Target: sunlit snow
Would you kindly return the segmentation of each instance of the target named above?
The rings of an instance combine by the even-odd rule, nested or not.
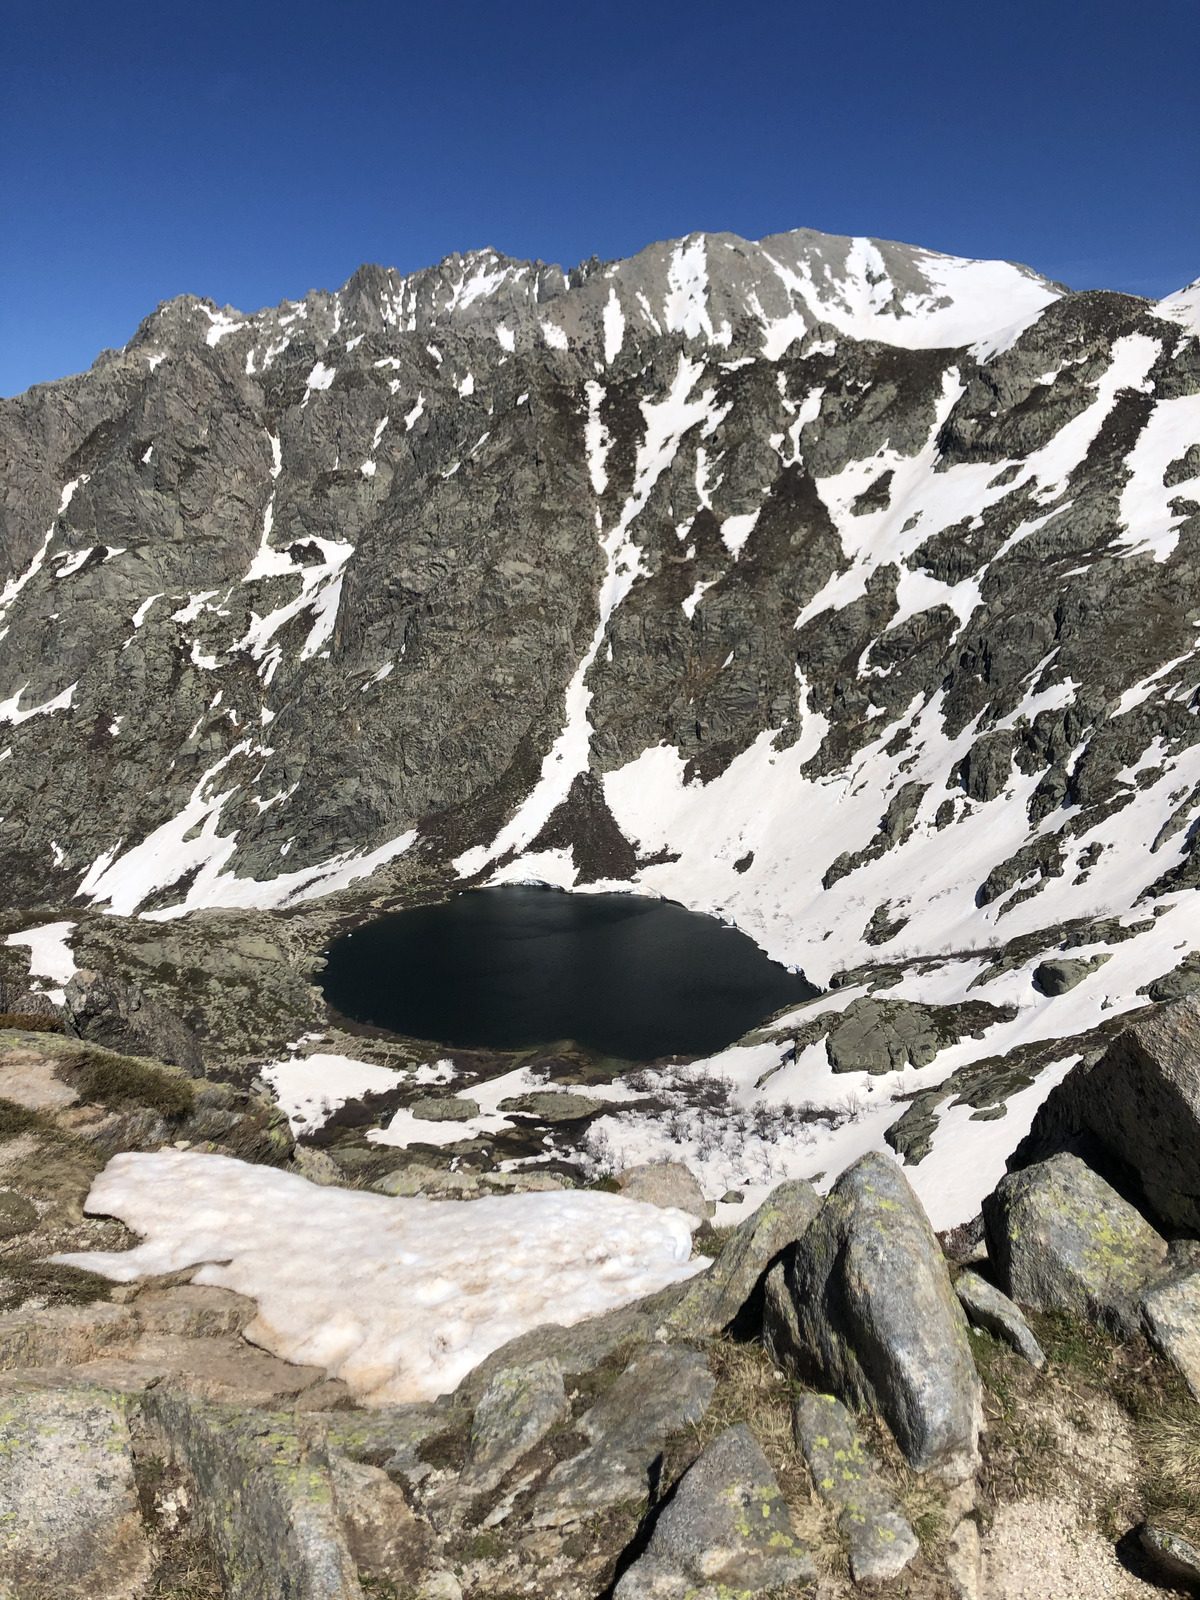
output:
[[[399,1199],[311,1184],[297,1175],[216,1155],[164,1151],[117,1155],[94,1183],[86,1207],[95,1214],[117,1216],[145,1239],[132,1251],[83,1253],[55,1258],[122,1281],[203,1263],[193,1282],[230,1288],[255,1299],[259,1311],[246,1337],[290,1361],[321,1366],[347,1383],[358,1399],[372,1406],[428,1398],[450,1391],[466,1373],[502,1344],[544,1322],[571,1325],[687,1278],[707,1264],[704,1257],[689,1258],[694,1217],[601,1192],[566,1191],[483,1198],[470,1203]]]

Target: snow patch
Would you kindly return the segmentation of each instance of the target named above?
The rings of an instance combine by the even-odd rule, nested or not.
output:
[[[163,1151],[117,1155],[94,1183],[86,1205],[90,1213],[118,1216],[145,1238],[133,1251],[83,1253],[55,1258],[122,1282],[203,1263],[193,1282],[233,1289],[256,1300],[259,1314],[246,1332],[253,1342],[290,1361],[322,1366],[369,1405],[400,1403],[448,1392],[492,1351],[525,1331],[549,1321],[568,1326],[688,1278],[707,1265],[704,1257],[689,1259],[694,1218],[599,1191],[569,1191],[482,1198],[469,1204],[386,1197],[311,1184],[294,1174],[217,1155]]]
[[[1191,284],[1158,302],[1151,310],[1153,314],[1177,324],[1193,335],[1200,336],[1200,278]]]
[[[614,288],[610,285],[609,298],[604,307],[602,315],[604,342],[604,357],[606,365],[611,365],[619,353],[623,345],[626,325],[625,317]]]
[[[74,683],[58,695],[39,705],[24,711],[18,709],[20,698],[28,686],[27,682],[5,701],[0,701],[0,723],[6,723],[17,726],[39,715],[48,715],[71,707],[73,695],[79,683]]]
[[[1188,515],[1183,509],[1172,511],[1172,501],[1200,495],[1200,474],[1169,488],[1164,485],[1165,468],[1184,455],[1189,447],[1200,443],[1200,393],[1158,401],[1126,460],[1130,475],[1121,493],[1119,517],[1126,531],[1114,544],[1132,554],[1151,554],[1156,562],[1166,562],[1178,543],[1178,528]]]
[[[406,1080],[406,1073],[336,1054],[316,1053],[305,1057],[295,1057],[270,1063],[260,1069],[260,1075],[271,1087],[277,1101],[286,1114],[294,1135],[310,1134],[320,1128],[339,1107],[351,1100],[361,1099],[364,1095],[388,1093]]]
[[[4,942],[9,947],[27,947],[29,951],[29,970],[31,978],[47,979],[53,987],[45,991],[54,1003],[61,1006],[65,1000],[64,987],[78,971],[68,940],[77,925],[72,921],[60,921],[8,935]]]

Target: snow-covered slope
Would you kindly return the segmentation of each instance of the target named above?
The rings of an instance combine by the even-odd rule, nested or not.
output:
[[[1124,1011],[1192,983],[1199,859],[1200,373],[1196,285],[1156,305],[1115,293],[1073,294],[1021,267],[801,231],[757,242],[702,234],[566,273],[481,250],[410,276],[363,267],[343,289],[247,316],[187,297],[159,307],[123,352],[0,407],[7,473],[0,567],[0,842],[13,904],[174,921],[206,908],[295,909],[340,891],[339,905],[514,877],[652,891],[728,918],[833,993],[726,1070],[738,1105],[793,1106],[820,1090],[843,1145],[895,1124],[897,1093],[922,1094],[897,1144],[918,1164],[981,1139],[1001,1162],[1052,1076]],[[1047,958],[1092,962],[1063,993],[1033,974]],[[604,1137],[646,1144],[632,1114]]]

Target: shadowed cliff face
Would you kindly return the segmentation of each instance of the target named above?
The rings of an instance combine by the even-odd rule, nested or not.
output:
[[[801,231],[758,243],[705,234],[569,273],[480,251],[411,276],[364,266],[343,289],[248,316],[188,297],[165,304],[90,371],[0,404],[5,469],[0,567],[0,861],[9,908],[92,906],[126,916],[291,907],[357,883],[377,896],[422,874],[441,885],[500,877],[633,884],[726,916],[819,982],[865,961],[960,952],[1084,919],[1129,916],[1140,895],[1178,909],[1196,881],[1192,818],[1199,815],[1200,352],[1195,289],[1156,305],[1114,293],[1072,294],[1022,268]]]

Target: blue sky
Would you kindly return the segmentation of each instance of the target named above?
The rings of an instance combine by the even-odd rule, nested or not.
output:
[[[490,245],[510,255],[563,262],[628,255],[652,241],[706,228],[757,237],[798,226],[904,240],[959,254],[1016,258],[1072,285],[1163,295],[1200,274],[1200,9],[1195,0],[1046,0],[791,1],[638,0],[342,3],[108,3],[36,5],[3,0],[4,53],[0,68],[0,394],[86,367],[102,347],[122,344],[159,301],[187,291],[247,310],[343,282],[363,259],[413,270],[454,250]]]

